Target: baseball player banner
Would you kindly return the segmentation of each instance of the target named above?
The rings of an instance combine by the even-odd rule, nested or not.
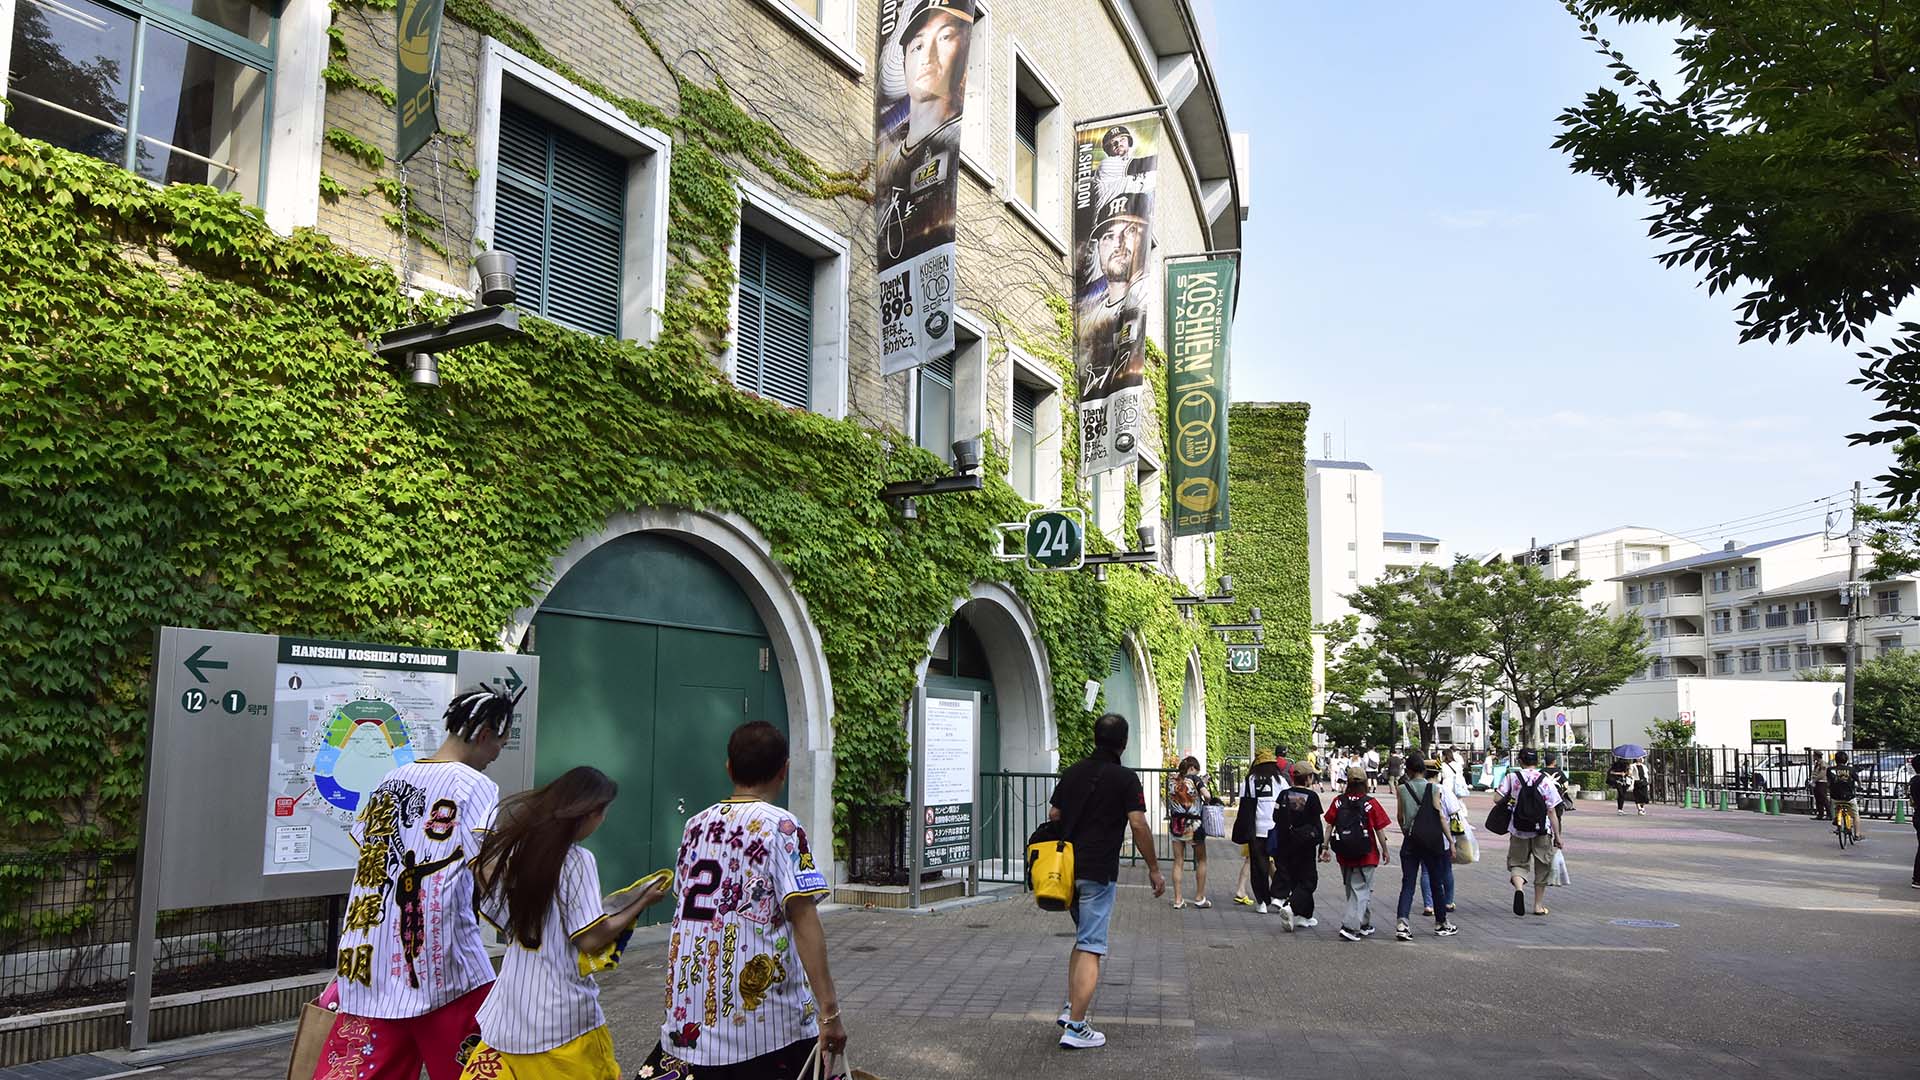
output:
[[[1172,533],[1175,537],[1225,531],[1228,527],[1227,470],[1227,420],[1229,339],[1237,263],[1230,257],[1169,263],[1166,274],[1168,358],[1168,450],[1174,494]]]
[[[1155,113],[1116,121],[1102,121],[1077,128],[1074,163],[1074,347],[1079,396],[1082,469],[1087,477],[1136,461],[1144,433],[1146,332],[1154,287],[1148,279],[1161,118]]]
[[[951,353],[954,349],[955,229],[962,116],[971,38],[976,16],[975,0],[880,0],[876,106],[876,214],[882,374],[897,373]]]

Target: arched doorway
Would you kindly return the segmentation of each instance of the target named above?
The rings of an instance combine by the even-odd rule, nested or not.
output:
[[[1207,762],[1207,720],[1204,683],[1199,652],[1195,650],[1189,655],[1181,699],[1176,721],[1175,750],[1178,756],[1193,755],[1207,767],[1215,763]]]
[[[1164,766],[1157,696],[1148,659],[1143,649],[1129,631],[1116,647],[1110,659],[1108,675],[1102,684],[1106,710],[1124,716],[1129,722],[1129,740],[1123,763],[1132,768],[1160,768]]]
[[[685,818],[731,792],[724,768],[726,739],[743,720],[765,719],[788,732],[794,758],[783,800],[817,837],[831,836],[831,766],[824,719],[831,714],[831,689],[818,639],[796,594],[752,527],[731,517],[670,511],[644,511],[617,516],[601,533],[578,542],[555,562],[553,586],[534,607],[521,610],[508,634],[541,659],[541,724],[535,738],[536,778],[543,782],[576,764],[594,764],[618,780],[622,791],[601,831],[590,841],[609,889],[674,861]]]
[[[1002,584],[985,582],[975,583],[968,597],[956,603],[950,622],[933,635],[922,679],[930,695],[957,697],[976,692],[981,695],[980,780],[976,801],[981,830],[981,859],[994,860],[1016,849],[1030,830],[1026,812],[1041,781],[1029,779],[1000,780],[999,772],[1041,774],[1054,772],[1059,764],[1048,663],[1032,614],[1018,595]]]

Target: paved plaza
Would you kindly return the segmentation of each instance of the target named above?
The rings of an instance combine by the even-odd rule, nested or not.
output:
[[[1360,944],[1338,940],[1338,871],[1322,874],[1320,928],[1286,936],[1278,918],[1229,904],[1235,862],[1218,858],[1211,911],[1178,910],[1152,898],[1138,869],[1125,879],[1094,1020],[1110,1037],[1106,1049],[1069,1052],[1055,1046],[1070,923],[1017,895],[922,916],[841,909],[825,919],[855,1063],[889,1080],[1045,1075],[1058,1079],[1125,1075],[1227,1077],[1379,1075],[1582,1077],[1912,1077],[1920,1046],[1920,893],[1909,888],[1914,828],[1873,821],[1871,842],[1842,854],[1824,826],[1793,818],[1654,807],[1647,818],[1614,816],[1612,804],[1584,803],[1568,824],[1571,888],[1549,890],[1550,917],[1514,918],[1500,858],[1458,869],[1458,937],[1438,940],[1415,908],[1416,940],[1398,944],[1391,936],[1399,866],[1384,869],[1373,917],[1382,932]],[[664,947],[649,945],[601,982],[622,1065],[637,1068],[656,1039]],[[118,1070],[159,1065],[154,1078],[275,1079],[283,1075],[286,1035],[268,1032],[248,1046],[176,1061],[118,1060]]]

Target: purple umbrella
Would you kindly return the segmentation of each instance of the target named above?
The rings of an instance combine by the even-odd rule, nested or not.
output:
[[[1612,749],[1612,754],[1618,758],[1631,760],[1644,758],[1649,755],[1645,748],[1637,744],[1620,744]]]

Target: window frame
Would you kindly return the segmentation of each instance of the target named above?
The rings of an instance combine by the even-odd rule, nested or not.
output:
[[[963,102],[960,160],[963,168],[971,170],[990,191],[999,181],[988,164],[991,158],[993,120],[993,55],[991,5],[975,0],[975,17],[970,40],[966,92]]]
[[[1630,605],[1639,605],[1645,603],[1645,589],[1643,585],[1636,583],[1625,585],[1625,604]]]
[[[1043,393],[1035,411],[1034,452],[1034,474],[1035,502],[1043,507],[1061,504],[1064,468],[1062,443],[1067,427],[1062,417],[1063,381],[1049,366],[1017,346],[1009,343],[1007,349],[1009,368],[1005,406],[1011,436],[1013,383],[1022,383]]]
[[[1733,629],[1733,613],[1731,609],[1721,608],[1712,610],[1710,616],[1711,620],[1712,632],[1717,633],[1731,633]]]
[[[1876,657],[1885,657],[1897,653],[1904,652],[1904,638],[1900,635],[1876,636]]]
[[[737,330],[739,323],[739,288],[740,228],[750,226],[786,246],[813,258],[815,268],[811,330],[812,340],[810,402],[809,412],[843,420],[849,407],[849,338],[848,325],[851,241],[812,217],[796,209],[765,188],[744,179],[735,183],[740,199],[740,215],[729,246],[729,256],[736,268],[736,278],[729,302],[729,330],[720,366],[730,381],[737,383]]]
[[[1064,118],[1065,95],[1015,39],[1009,40],[1009,96],[1006,108],[1009,136],[1006,162],[1008,181],[1003,199],[1009,208],[1063,256],[1069,251],[1065,236],[1065,176],[1063,163],[1073,127]],[[1016,139],[1013,133],[1018,103],[1024,94],[1043,108],[1037,127],[1035,196],[1040,205],[1031,206],[1018,196],[1012,178],[1017,176]]]
[[[477,246],[492,247],[497,209],[499,133],[503,102],[512,103],[628,159],[621,265],[620,338],[646,345],[658,338],[666,296],[668,185],[672,141],[664,132],[639,126],[625,115],[497,39],[482,38],[476,121],[473,137],[479,175],[474,188],[474,234]],[[479,293],[478,268],[469,272],[468,296]]]
[[[956,341],[951,413],[951,441],[979,436],[987,430],[985,392],[989,351],[991,347],[991,324],[973,312],[956,306],[955,313]],[[928,365],[919,365],[912,369],[907,384],[907,431],[915,444],[920,446],[922,411],[921,381]],[[951,464],[953,451],[949,445],[943,448],[926,448]],[[968,339],[964,348],[961,344],[963,336]]]
[[[1875,616],[1897,615],[1901,613],[1900,591],[1897,587],[1890,589],[1879,589],[1874,591]]]
[[[857,50],[860,4],[854,0],[820,0],[821,17],[811,17],[786,0],[757,0],[758,6],[787,27],[856,80],[866,75],[866,64]]]

